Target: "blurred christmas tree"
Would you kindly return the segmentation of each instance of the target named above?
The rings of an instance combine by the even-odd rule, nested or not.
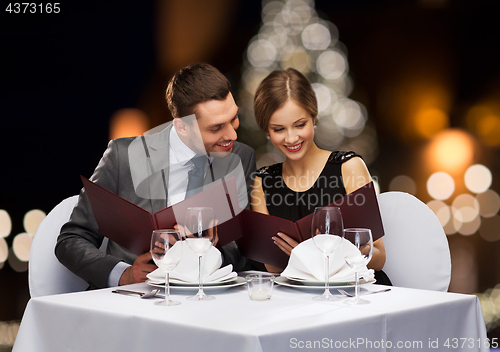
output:
[[[318,100],[318,128],[316,132],[316,142],[319,147],[331,150],[353,150],[362,155],[368,164],[375,159],[377,152],[377,138],[375,130],[368,120],[364,106],[348,97],[352,90],[353,83],[348,73],[348,65],[345,48],[338,38],[338,30],[333,23],[319,18],[312,0],[292,0],[270,1],[264,0],[262,8],[262,25],[257,35],[252,38],[247,49],[239,92],[240,120],[245,129],[249,131],[259,130],[254,118],[253,107],[253,97],[259,83],[273,70],[293,67],[307,76],[312,83]],[[262,134],[251,133],[253,139],[246,141],[256,149],[258,158],[257,167],[282,161],[285,159]]]

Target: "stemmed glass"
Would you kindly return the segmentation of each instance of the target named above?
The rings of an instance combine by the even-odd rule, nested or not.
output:
[[[355,295],[352,299],[348,299],[345,303],[352,304],[365,304],[370,302],[359,298],[359,272],[371,259],[373,251],[373,240],[371,230],[363,228],[350,228],[344,230],[343,238],[353,244],[360,252],[355,255],[345,255],[345,261],[355,272]]]
[[[158,230],[154,230],[152,234],[150,251],[154,262],[165,274],[165,300],[157,302],[154,304],[167,306],[180,304],[180,302],[170,300],[169,274],[178,264],[181,259],[183,250],[182,236],[179,231],[172,229],[162,229]]]
[[[342,240],[343,230],[343,222],[340,208],[336,207],[316,207],[313,215],[311,232],[313,241],[316,246],[325,256],[325,291],[321,296],[317,296],[312,299],[324,301],[325,300],[338,300],[336,296],[332,295],[329,289],[329,261],[330,257],[336,250]]]
[[[210,249],[214,242],[216,237],[216,232],[215,221],[212,208],[208,207],[190,207],[187,210],[184,228],[186,232],[186,241],[190,248],[198,255],[199,273],[199,288],[198,293],[194,296],[187,297],[188,300],[211,300],[216,297],[207,295],[203,292],[202,271],[201,261],[203,255]]]

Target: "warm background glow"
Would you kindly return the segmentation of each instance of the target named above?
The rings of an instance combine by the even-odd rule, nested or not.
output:
[[[114,113],[110,120],[110,139],[114,139],[118,138],[127,137],[140,136],[149,129],[149,121],[147,115],[139,109],[133,109],[130,108],[126,109],[122,109]]]
[[[456,129],[448,129],[435,136],[430,142],[427,152],[427,158],[432,168],[436,170],[440,170],[454,174],[462,171],[466,168],[473,162],[474,152],[474,142],[470,134],[464,131]]]

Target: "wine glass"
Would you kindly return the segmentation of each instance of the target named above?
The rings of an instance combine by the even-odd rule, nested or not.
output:
[[[347,300],[346,303],[351,304],[365,304],[370,302],[359,298],[359,270],[363,269],[371,259],[373,251],[373,240],[371,230],[363,228],[350,228],[344,230],[343,238],[353,244],[359,251],[354,255],[344,255],[345,261],[355,272],[355,296],[351,299]]]
[[[190,207],[187,210],[184,228],[186,232],[186,241],[190,248],[198,255],[199,277],[199,288],[198,293],[194,296],[187,297],[188,300],[211,300],[216,298],[213,296],[206,295],[203,290],[201,261],[204,254],[210,249],[214,242],[216,237],[216,232],[215,221],[212,208],[208,207]]]
[[[313,215],[311,232],[313,241],[316,246],[326,256],[325,265],[325,292],[320,296],[313,297],[316,300],[338,300],[336,296],[332,295],[329,289],[329,261],[330,257],[336,250],[342,240],[343,230],[343,223],[340,208],[336,207],[316,207]]]
[[[169,274],[178,264],[181,259],[183,250],[183,239],[179,231],[172,229],[162,229],[158,230],[154,230],[152,234],[150,251],[154,262],[165,274],[165,300],[156,303],[154,304],[167,306],[180,304],[180,302],[170,300]]]

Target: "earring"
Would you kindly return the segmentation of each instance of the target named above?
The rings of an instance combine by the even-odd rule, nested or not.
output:
[[[317,125],[314,125],[313,128],[315,131],[317,129]]]
[[[267,139],[271,140],[270,139],[270,134],[267,134]]]

